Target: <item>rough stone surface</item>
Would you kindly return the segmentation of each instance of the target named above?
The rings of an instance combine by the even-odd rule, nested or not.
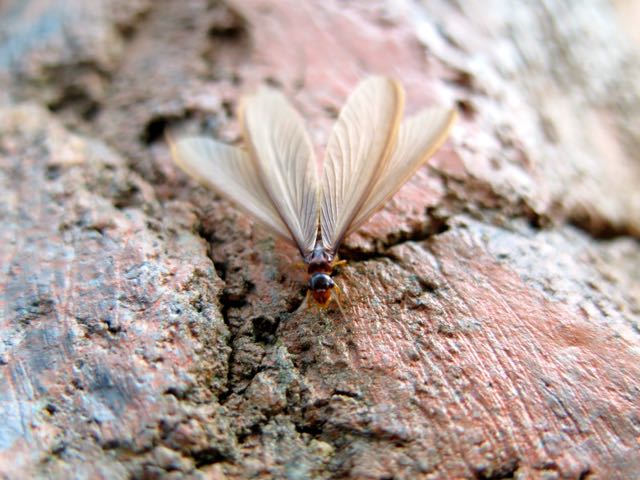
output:
[[[629,479],[640,473],[640,130],[638,11],[631,1],[532,2],[513,7],[513,2],[239,0],[235,1],[7,0],[0,9],[0,478],[160,478]],[[234,111],[241,94],[264,81],[283,89],[305,116],[319,152],[344,98],[360,77],[373,72],[395,75],[406,85],[409,112],[431,102],[457,102],[462,116],[446,146],[364,227],[348,239],[341,253],[349,262],[338,274],[343,310],[297,310],[304,297],[305,272],[295,266],[297,251],[270,235],[228,203],[192,183],[172,165],[163,135],[199,131],[233,143],[239,140]]]

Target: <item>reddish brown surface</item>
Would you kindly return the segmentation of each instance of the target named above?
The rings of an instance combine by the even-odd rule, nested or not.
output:
[[[15,0],[0,4],[0,100],[0,338],[0,478],[546,478],[635,478],[640,470],[640,245],[640,196],[638,59],[628,25],[635,9],[620,1],[616,12],[604,3],[560,1],[512,8],[510,2],[354,2],[241,1],[229,2]],[[336,278],[344,292],[343,309],[296,311],[303,299],[304,270],[295,267],[297,251],[274,239],[224,201],[199,188],[174,169],[162,138],[165,130],[203,132],[234,142],[239,137],[233,113],[240,94],[264,80],[283,88],[306,117],[319,151],[346,93],[369,72],[392,74],[406,84],[409,112],[431,102],[458,102],[462,115],[449,143],[361,231],[349,238],[342,252],[349,261]]]

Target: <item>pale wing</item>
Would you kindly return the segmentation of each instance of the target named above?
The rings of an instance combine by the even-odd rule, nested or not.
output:
[[[457,115],[455,110],[438,107],[426,109],[411,117],[402,123],[395,148],[387,166],[370,192],[347,232],[353,232],[384,204],[387,200],[391,198],[440,147],[445,141]]]
[[[320,220],[323,246],[330,252],[335,253],[355,217],[360,210],[370,190],[386,167],[396,139],[403,108],[404,97],[402,88],[398,83],[383,77],[371,77],[361,83],[351,95],[341,112],[329,139],[323,167],[321,216]]]
[[[175,163],[184,171],[205,186],[227,198],[277,234],[293,242],[288,230],[281,220],[258,176],[254,165],[250,158],[243,150],[203,137],[192,137],[179,140],[175,143],[169,142]]]
[[[317,237],[319,212],[318,205],[318,186],[317,173],[311,142],[305,130],[302,119],[280,92],[263,86],[255,95],[247,97],[242,104],[240,114],[243,131],[249,152],[263,181],[267,194],[296,243],[304,256],[312,251]]]

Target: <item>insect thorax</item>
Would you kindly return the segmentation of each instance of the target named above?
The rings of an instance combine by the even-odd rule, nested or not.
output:
[[[317,272],[321,272],[329,274],[334,270],[332,265],[335,255],[329,252],[323,247],[320,239],[319,238],[313,250],[304,259],[308,266],[308,273],[313,274]]]

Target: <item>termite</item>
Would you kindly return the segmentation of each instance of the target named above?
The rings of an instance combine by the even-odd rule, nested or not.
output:
[[[239,116],[244,144],[241,148],[227,145],[209,138],[201,137],[184,138],[170,144],[174,159],[183,170],[201,183],[230,200],[272,231],[298,248],[308,271],[308,294],[318,306],[329,306],[336,285],[332,277],[337,262],[337,252],[344,238],[363,224],[429,159],[444,142],[456,117],[455,109],[442,107],[429,107],[403,121],[404,91],[397,81],[381,76],[374,76],[362,81],[350,96],[340,113],[328,141],[321,174],[318,174],[312,146],[301,117],[279,91],[263,85],[255,94],[244,97],[240,103]]]

